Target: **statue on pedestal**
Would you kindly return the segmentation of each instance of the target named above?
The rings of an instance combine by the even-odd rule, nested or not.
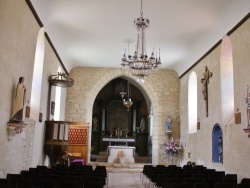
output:
[[[25,101],[25,97],[26,89],[24,83],[24,77],[19,77],[19,81],[17,85],[16,90],[14,104],[10,120],[10,122],[22,122],[23,118],[23,110]]]
[[[167,132],[171,132],[172,128],[172,120],[170,114],[167,118],[165,123],[166,129]]]

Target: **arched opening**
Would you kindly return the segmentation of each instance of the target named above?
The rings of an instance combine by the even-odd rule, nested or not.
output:
[[[150,137],[150,131],[151,119],[147,117],[149,117],[150,113],[150,109],[147,103],[148,103],[143,94],[136,86],[134,83],[130,83],[129,78],[119,77],[112,80],[103,87],[98,94],[95,99],[93,106],[92,118],[91,145],[91,161],[103,162],[107,162],[108,157],[106,154],[108,146],[112,145],[121,146],[131,146],[136,148],[135,162],[150,162],[148,155],[153,152],[148,150],[151,149],[148,144]],[[118,139],[117,142],[102,141],[106,138],[127,139],[134,139],[134,142],[120,142]],[[133,105],[128,108],[124,104],[124,100],[128,100],[127,99],[128,92],[132,101]]]
[[[190,75],[188,85],[188,130],[189,134],[197,132],[197,76],[195,72],[193,71]]]
[[[212,155],[212,161],[216,163],[222,163],[223,161],[223,136],[221,128],[219,125],[220,124],[215,124],[213,129],[212,136],[212,151],[213,149],[212,153],[213,157]]]
[[[125,72],[121,69],[115,69],[108,71],[103,75],[101,79],[96,80],[92,87],[87,90],[84,96],[79,98],[82,100],[82,109],[85,113],[81,113],[81,119],[85,122],[90,122],[90,127],[92,126],[91,123],[92,123],[93,115],[92,116],[93,110],[94,102],[97,96],[101,89],[113,79],[120,77],[125,77],[130,80],[132,84],[136,86],[143,94],[147,101],[147,105],[148,109],[152,108],[151,115],[155,117],[151,119],[149,116],[149,121],[152,120],[152,126],[154,126],[153,132],[148,144],[152,151],[152,156],[148,156],[152,159],[152,164],[158,164],[160,159],[159,156],[159,145],[161,144],[157,136],[160,131],[160,126],[163,126],[159,122],[161,121],[161,117],[155,114],[161,113],[160,108],[160,102],[159,97],[156,91],[152,87],[152,86],[146,83],[144,84],[138,84],[131,75]],[[88,133],[90,142],[88,142],[88,162],[90,162],[91,156],[91,140],[92,134],[90,129]],[[70,108],[74,108],[74,101],[68,100],[67,107],[67,112]],[[87,99],[83,97],[88,96]]]

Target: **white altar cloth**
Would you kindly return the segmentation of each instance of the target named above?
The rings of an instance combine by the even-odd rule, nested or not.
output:
[[[117,163],[119,162],[118,153],[119,151],[123,151],[125,154],[124,159],[124,163],[135,163],[135,158],[134,160],[135,152],[135,147],[123,146],[108,146],[108,153],[109,155],[108,159],[108,163]]]

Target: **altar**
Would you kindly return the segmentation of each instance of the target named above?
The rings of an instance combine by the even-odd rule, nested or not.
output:
[[[112,142],[121,143],[125,143],[127,147],[129,141],[130,142],[135,142],[135,139],[123,138],[103,138],[104,143],[105,142],[109,142],[109,145],[110,147]]]
[[[123,159],[124,163],[135,163],[135,158],[134,160],[135,152],[135,147],[125,146],[108,146],[108,155],[109,155],[108,159],[108,163],[118,163],[119,161],[119,154],[117,153],[122,152],[124,154]]]

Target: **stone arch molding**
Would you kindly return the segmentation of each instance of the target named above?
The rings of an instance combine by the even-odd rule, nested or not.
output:
[[[86,117],[84,119],[88,122],[92,122],[92,111],[94,102],[96,97],[102,88],[109,82],[114,79],[118,77],[125,77],[136,82],[136,80],[128,71],[124,72],[124,70],[120,69],[116,69],[108,71],[103,75],[102,74],[102,79],[98,80],[88,92],[87,96],[89,96],[86,102],[85,103],[86,107],[84,108],[88,109],[92,109],[86,113]],[[153,111],[153,114],[158,114],[159,109],[158,106],[158,102],[159,100],[157,94],[149,84],[147,84],[147,80],[144,84],[138,84],[145,92],[150,100]],[[152,159],[153,163],[157,164],[158,158],[158,152],[152,152]],[[157,126],[161,126],[157,124],[158,120],[155,116],[153,122],[154,128],[152,137],[154,137]],[[159,147],[153,144],[152,142],[152,151],[156,150]],[[91,148],[91,143],[89,143],[89,148]],[[89,134],[90,136],[90,141],[91,139],[91,134]],[[90,150],[88,155],[90,156]]]

